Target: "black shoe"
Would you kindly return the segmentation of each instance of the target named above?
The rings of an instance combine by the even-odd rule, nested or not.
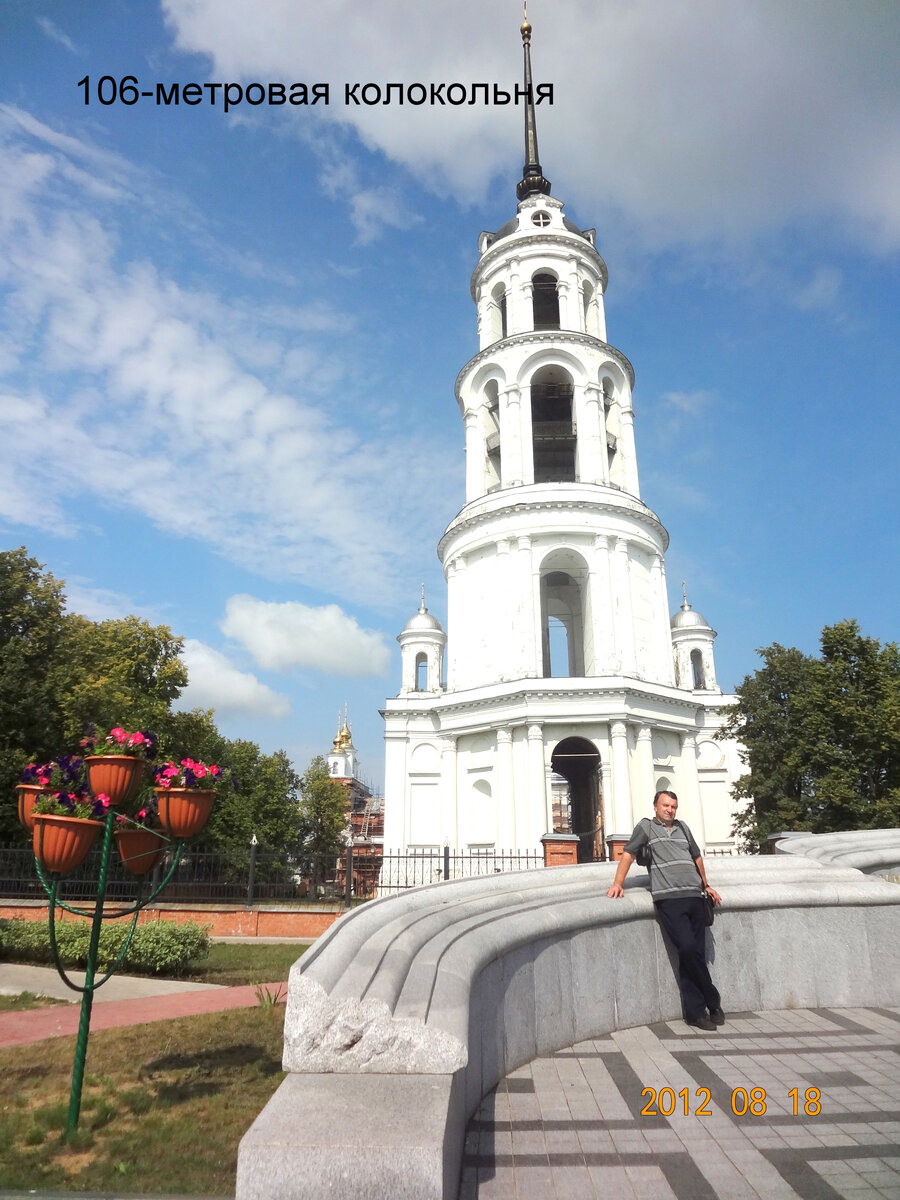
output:
[[[710,1010],[710,1019],[716,1027],[723,1025],[725,1022],[725,1015],[721,1006]]]
[[[715,1022],[707,1016],[700,1016],[692,1020],[686,1020],[686,1025],[702,1029],[706,1031],[714,1031],[717,1027]]]

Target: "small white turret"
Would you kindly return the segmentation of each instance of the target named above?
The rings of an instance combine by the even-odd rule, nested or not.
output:
[[[685,584],[682,580],[683,605],[671,619],[671,634],[674,654],[676,686],[686,690],[720,692],[716,679],[713,649],[713,642],[717,635],[703,616],[687,602]]]
[[[422,583],[420,608],[407,622],[397,639],[401,647],[401,695],[413,692],[442,693],[443,659],[447,637],[440,623],[428,610],[425,604],[425,589]]]

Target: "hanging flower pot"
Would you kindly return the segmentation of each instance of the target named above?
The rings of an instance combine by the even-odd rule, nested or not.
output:
[[[18,799],[18,820],[27,830],[32,831],[34,827],[34,818],[33,811],[35,804],[44,791],[41,786],[29,784],[20,784],[17,789]]]
[[[166,842],[157,832],[144,828],[124,828],[115,831],[116,843],[120,858],[127,872],[137,877],[145,876],[155,868],[162,856]]]
[[[40,814],[34,817],[33,844],[34,854],[43,868],[48,872],[60,874],[70,873],[84,861],[104,827],[103,822],[67,816]]]
[[[153,789],[157,797],[159,820],[164,830],[174,839],[183,839],[191,837],[200,832],[207,824],[216,793],[212,790],[171,787]]]
[[[146,760],[133,756],[112,754],[85,757],[88,768],[90,789],[94,796],[104,794],[108,796],[112,807],[118,808],[128,803],[136,793],[142,781],[146,765]]]

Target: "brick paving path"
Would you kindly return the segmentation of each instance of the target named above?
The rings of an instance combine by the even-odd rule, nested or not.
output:
[[[678,1021],[620,1031],[535,1061],[511,1073],[481,1105],[468,1127],[460,1200],[780,1200],[900,1200],[900,1008],[798,1010],[735,1014],[714,1034],[701,1034]],[[818,1089],[821,1112],[815,1113],[811,1088]],[[737,1111],[753,1102],[756,1111],[736,1116]]]
[[[91,1031],[158,1021],[184,1016],[257,1006],[261,994],[278,992],[283,999],[287,992],[287,982],[277,982],[258,986],[221,987],[134,999],[105,1001],[95,998],[91,1016]],[[0,1048],[39,1041],[53,1037],[73,1035],[77,1032],[80,1015],[80,1002],[71,1004],[0,1014]]]

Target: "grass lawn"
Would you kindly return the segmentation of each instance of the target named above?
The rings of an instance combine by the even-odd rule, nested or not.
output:
[[[35,994],[27,991],[14,995],[0,995],[0,1013],[6,1012],[27,1010],[46,1006],[67,1003],[65,1001]]]
[[[60,1138],[66,1121],[75,1039],[70,1037],[0,1050],[0,1188],[233,1195],[238,1141],[284,1077],[281,1068],[283,1007],[258,1007],[93,1033],[89,1043],[80,1127],[70,1146]]]
[[[178,972],[178,978],[184,980],[233,986],[274,982],[287,979],[291,965],[304,953],[306,946],[291,944],[213,943],[208,958],[189,963],[185,970]]]

